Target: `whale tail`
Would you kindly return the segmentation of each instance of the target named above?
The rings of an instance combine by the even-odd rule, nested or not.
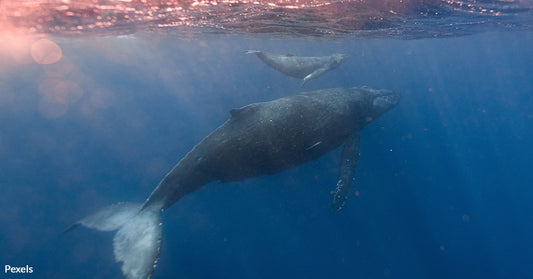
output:
[[[155,205],[146,207],[141,204],[133,203],[120,203],[102,209],[91,215],[86,217],[69,227],[63,232],[67,232],[81,225],[93,229],[104,231],[117,231],[113,240],[114,255],[117,262],[122,262],[121,268],[124,275],[129,279],[134,279],[149,278],[156,266],[160,250],[162,230],[161,215],[162,212],[161,207]]]

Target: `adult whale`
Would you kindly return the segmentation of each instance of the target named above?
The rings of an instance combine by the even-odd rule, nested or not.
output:
[[[378,90],[367,87],[355,87],[353,88],[335,88],[302,93],[267,102],[251,104],[241,108],[230,110],[231,117],[194,147],[164,178],[143,204],[125,203],[109,206],[81,220],[67,229],[68,231],[80,225],[104,231],[118,230],[114,237],[113,245],[116,260],[122,263],[122,271],[127,278],[136,279],[150,276],[158,260],[162,230],[161,213],[182,197],[213,181],[227,182],[238,181],[247,178],[269,175],[289,169],[315,159],[343,145],[338,179],[332,207],[337,210],[342,207],[347,197],[349,187],[353,179],[359,152],[358,142],[361,129],[372,120],[394,107],[398,102],[401,95],[385,90]]]
[[[271,67],[285,74],[296,78],[303,79],[302,85],[306,83],[309,80],[319,77],[326,72],[335,68],[347,58],[347,55],[343,54],[333,54],[329,56],[315,57],[303,57],[291,55],[281,55],[273,54],[256,50],[247,50],[245,54],[255,54],[264,62]]]

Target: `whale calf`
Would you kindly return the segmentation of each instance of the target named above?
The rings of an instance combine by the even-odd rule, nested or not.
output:
[[[247,50],[245,54],[255,54],[264,62],[271,67],[289,76],[301,79],[303,79],[302,85],[310,80],[320,76],[326,72],[335,68],[347,58],[347,55],[343,54],[333,54],[329,56],[315,57],[303,57],[291,55],[281,55],[273,54],[256,50]]]
[[[295,167],[318,158],[342,145],[344,146],[341,154],[340,167],[332,207],[337,211],[343,206],[348,194],[348,190],[353,180],[359,153],[359,138],[361,129],[370,122],[397,105],[400,98],[399,94],[386,90],[379,90],[366,87],[354,87],[352,88],[334,88],[301,93],[268,102],[250,104],[241,108],[230,110],[231,117],[194,147],[166,175],[144,203],[121,203],[104,208],[72,225],[65,231],[69,231],[80,225],[104,231],[117,231],[113,239],[114,254],[117,261],[122,263],[121,269],[126,278],[137,279],[149,277],[157,264],[161,241],[162,229],[161,215],[163,211],[186,195],[213,181],[226,182],[238,181],[248,178],[270,175]]]

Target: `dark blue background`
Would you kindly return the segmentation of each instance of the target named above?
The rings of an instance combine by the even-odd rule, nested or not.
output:
[[[133,37],[56,39],[65,54],[59,63],[47,66],[29,64],[1,68],[0,131],[0,265],[34,266],[34,273],[24,276],[9,276],[1,272],[0,278],[121,278],[121,272],[112,255],[112,234],[82,229],[63,235],[61,231],[73,222],[99,208],[118,201],[143,201],[171,167],[205,136],[228,118],[230,109],[311,89],[365,85],[396,90],[404,95],[399,106],[364,129],[355,186],[344,209],[336,214],[329,209],[337,175],[339,149],[320,159],[281,174],[226,184],[213,183],[181,200],[164,213],[163,243],[160,264],[153,278],[533,278],[533,207],[532,170],[533,146],[533,33],[510,33],[486,33],[468,37],[400,41],[387,39],[322,41],[257,38],[253,39],[225,35],[178,39],[152,34]],[[338,68],[300,88],[301,81],[287,77],[267,67],[254,56],[241,53],[248,48],[300,55],[326,55],[334,52],[350,54],[350,58]],[[43,110],[42,84],[49,79],[73,82],[84,91],[80,98],[60,107],[67,112],[56,118],[47,118]],[[94,99],[104,92],[104,105]]]

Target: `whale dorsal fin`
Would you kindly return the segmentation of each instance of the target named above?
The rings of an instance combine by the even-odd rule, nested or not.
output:
[[[236,118],[245,117],[256,110],[257,109],[257,105],[255,104],[251,104],[240,108],[232,109],[229,111],[231,115],[232,118]]]

